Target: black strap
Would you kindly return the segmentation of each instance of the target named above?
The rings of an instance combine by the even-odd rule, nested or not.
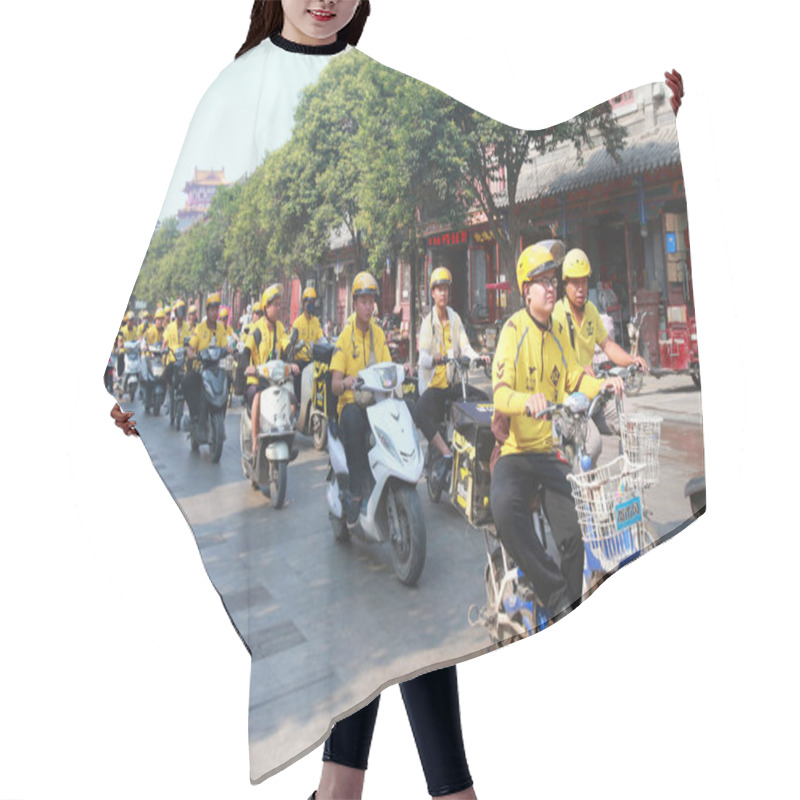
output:
[[[573,350],[573,352],[577,353],[575,342],[574,326],[571,313],[567,311],[566,315],[569,329],[571,345]]]

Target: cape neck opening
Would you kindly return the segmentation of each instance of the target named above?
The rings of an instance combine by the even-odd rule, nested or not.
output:
[[[270,37],[270,41],[276,46],[289,52],[311,55],[331,55],[339,53],[346,49],[348,42],[344,39],[338,39],[333,43],[322,45],[307,45],[301,44],[288,40],[279,33],[275,33]]]

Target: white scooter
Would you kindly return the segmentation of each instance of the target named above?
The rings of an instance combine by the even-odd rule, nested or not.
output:
[[[333,531],[337,541],[347,541],[351,534],[368,543],[391,542],[393,567],[398,578],[405,585],[414,586],[422,573],[426,555],[426,531],[422,508],[416,485],[422,473],[424,461],[413,419],[405,402],[396,396],[402,386],[405,372],[400,364],[380,363],[361,370],[355,387],[356,401],[366,408],[370,429],[370,448],[368,455],[370,485],[366,493],[366,509],[360,515],[358,524],[352,531],[347,529],[344,499],[344,491],[349,482],[349,472],[340,430],[333,423],[328,428],[328,446],[330,465],[327,498]]]
[[[244,478],[250,480],[252,486],[269,495],[273,508],[280,509],[284,504],[288,479],[288,465],[293,455],[292,450],[294,442],[296,416],[292,414],[291,403],[293,376],[291,365],[278,358],[256,367],[259,383],[265,387],[261,392],[259,439],[254,462],[252,454],[252,425],[250,408],[246,403],[241,415],[240,440]]]
[[[120,382],[119,398],[122,398],[123,394],[128,394],[131,402],[135,400],[137,392],[140,386],[142,365],[141,354],[141,344],[137,341],[125,342],[124,348],[125,352],[124,367],[124,372]]]

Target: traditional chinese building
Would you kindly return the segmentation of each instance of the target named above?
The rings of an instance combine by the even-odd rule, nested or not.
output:
[[[580,247],[587,252],[593,267],[592,289],[619,301],[607,310],[615,319],[618,332],[635,308],[651,310],[645,338],[654,341],[667,316],[677,308],[690,317],[693,312],[689,237],[684,186],[674,117],[662,82],[622,94],[611,101],[613,112],[626,131],[626,145],[615,160],[596,137],[596,147],[584,149],[580,163],[570,141],[543,155],[534,152],[520,173],[516,203],[523,222],[518,251],[543,238],[563,238],[568,248]],[[432,269],[446,265],[453,274],[451,304],[465,320],[478,324],[500,318],[508,312],[508,298],[491,287],[507,282],[515,286],[515,275],[500,274],[499,246],[484,215],[476,211],[457,230],[430,219],[422,229],[425,258],[419,269],[417,308],[421,313],[429,302],[427,287]],[[349,288],[359,267],[351,236],[343,228],[331,234],[331,249],[318,270],[317,287],[323,300],[322,315],[341,323],[350,312]],[[388,264],[382,276],[382,314],[400,306],[407,321],[410,297],[409,266],[402,264]],[[509,206],[502,175],[492,188],[498,208]]]
[[[186,205],[177,211],[178,229],[182,231],[187,229],[208,212],[212,199],[220,187],[231,185],[226,181],[224,168],[217,170],[212,169],[202,170],[195,168],[193,179],[186,182],[183,192],[187,195]]]

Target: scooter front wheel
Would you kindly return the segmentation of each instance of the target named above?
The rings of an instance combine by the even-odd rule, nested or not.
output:
[[[402,484],[395,484],[389,488],[386,500],[393,568],[400,582],[408,586],[416,585],[422,572],[426,556],[426,528],[420,500],[415,487]]]
[[[224,439],[224,415],[221,411],[212,413],[210,420],[210,427],[211,431],[210,444],[211,459],[214,464],[220,461]]]
[[[319,415],[314,415],[312,418],[312,433],[313,445],[316,450],[320,451],[324,450],[327,444],[328,433],[327,426],[327,419]]]
[[[279,461],[274,461],[270,463],[270,479],[269,488],[270,500],[273,508],[280,509],[284,504],[288,479],[288,462],[284,460]]]

